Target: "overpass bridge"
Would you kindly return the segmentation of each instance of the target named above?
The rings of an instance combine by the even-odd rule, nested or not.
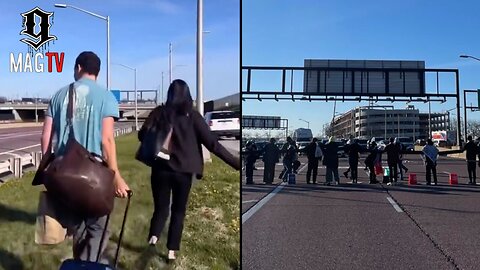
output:
[[[0,121],[34,121],[38,118],[39,121],[43,121],[46,111],[48,107],[48,103],[32,103],[34,102],[22,103],[19,102],[15,103],[10,102],[8,103],[0,103]],[[240,94],[236,93],[222,98],[205,102],[204,105],[205,112],[221,110],[240,110]],[[120,114],[120,118],[135,119],[135,105],[133,101],[128,100],[127,102],[120,102],[119,106]],[[157,105],[155,102],[142,100],[138,102],[138,116],[141,120],[147,118],[149,114]]]
[[[29,121],[36,120],[37,116],[40,121],[44,119],[45,113],[49,105],[44,103],[40,103],[38,104],[0,104],[0,121],[12,120],[13,121]],[[120,103],[119,106],[120,114],[120,118],[134,118],[135,105],[128,103]],[[154,103],[139,103],[137,107],[138,107],[138,118],[146,118],[151,110],[153,110],[157,105]]]

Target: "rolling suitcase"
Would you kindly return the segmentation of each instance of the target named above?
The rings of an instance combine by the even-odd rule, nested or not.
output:
[[[288,173],[288,184],[296,184],[296,175],[294,173],[290,173],[289,175]]]
[[[118,241],[118,245],[114,261],[113,267],[109,265],[99,263],[101,249],[99,249],[96,262],[84,261],[72,259],[68,259],[63,262],[59,270],[115,270],[116,268],[119,255],[120,248],[127,216],[131,198],[133,194],[133,191],[128,191],[128,197],[120,233]],[[111,215],[108,215],[106,220],[105,229],[102,235],[102,239],[100,243],[100,247],[103,246],[103,242],[106,231],[108,227],[109,220]]]

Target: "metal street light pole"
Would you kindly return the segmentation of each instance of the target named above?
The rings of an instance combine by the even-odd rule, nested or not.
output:
[[[474,59],[478,61],[480,61],[480,59],[476,57],[468,55],[461,55],[458,57],[463,58],[469,58]]]
[[[387,133],[387,119],[386,121],[387,115],[387,108],[391,108],[393,111],[394,107],[395,106],[388,105],[390,106],[372,105],[368,105],[367,108],[377,107],[379,108],[383,108],[384,110],[384,130],[385,138],[384,138],[386,141]],[[361,106],[360,109],[362,108]]]
[[[161,93],[161,103],[163,106],[164,102],[164,72],[162,70],[162,78]]]
[[[429,105],[429,120],[428,118],[429,124],[429,133],[427,137],[427,138],[431,138],[432,135],[430,134],[432,134],[431,129],[431,104],[430,100],[428,101]]]
[[[107,77],[107,90],[110,90],[111,75],[110,64],[110,20],[109,16],[102,16],[84,9],[76,7],[71,5],[65,4],[55,4],[54,6],[58,8],[66,8],[68,7],[85,13],[95,17],[106,21],[107,25],[107,65],[106,69]]]
[[[170,80],[169,84],[173,83],[172,82],[173,71],[178,67],[184,67],[188,65],[178,64],[180,65],[169,66],[169,71],[168,69],[169,75],[169,80]],[[164,75],[165,71],[161,71],[162,78],[161,95],[162,101],[162,105],[164,102]],[[171,65],[171,62],[170,63]]]
[[[138,101],[137,86],[136,73],[137,75],[136,68],[131,67],[123,64],[117,63],[114,64],[124,67],[133,71],[134,71],[134,85],[135,103],[135,127],[137,132],[139,130],[138,123]]]
[[[203,100],[203,0],[197,0],[197,84],[196,103],[197,111],[203,116],[204,111]]]
[[[35,120],[37,124],[38,122],[38,94],[36,95],[35,104]]]
[[[450,111],[455,110],[457,109],[455,108],[451,108],[453,109],[446,110],[447,114],[447,119],[446,123],[448,120],[448,124],[447,127],[448,125],[448,130],[452,129],[451,128],[450,113]]]
[[[308,123],[307,124],[307,128],[309,129],[309,123],[311,122],[301,119],[298,120]]]
[[[385,107],[384,109],[384,140],[388,139],[387,138],[387,111]]]
[[[169,82],[171,85],[172,81],[172,68],[173,70],[172,65],[172,44],[170,41],[169,46]]]
[[[480,59],[476,57],[469,55],[461,55],[458,57],[463,58],[470,58],[475,60],[480,61]],[[463,136],[467,136],[467,127],[466,118],[467,108],[464,108],[465,127],[465,135]],[[460,116],[460,108],[457,109],[457,114],[458,120],[459,122]],[[458,134],[461,134],[461,131],[457,130],[458,137],[459,136],[461,136]],[[458,84],[458,79],[457,81],[457,86]],[[459,105],[456,106],[460,107]],[[459,126],[458,129],[460,129]],[[458,78],[458,75],[457,76]]]

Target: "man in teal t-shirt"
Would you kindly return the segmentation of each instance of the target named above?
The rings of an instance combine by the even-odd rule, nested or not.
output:
[[[100,60],[97,55],[92,52],[82,52],[76,59],[74,71],[75,81],[74,85],[73,126],[75,139],[90,151],[103,156],[111,169],[115,172],[115,188],[117,197],[126,197],[129,188],[120,174],[117,164],[114,135],[114,118],[118,118],[119,111],[117,102],[112,93],[101,87],[96,82],[100,68]],[[51,100],[47,111],[44,123],[41,142],[43,155],[49,155],[52,149],[55,154],[62,154],[69,136],[69,129],[66,122],[68,101],[69,86],[65,86],[56,93]],[[74,235],[73,254],[74,258],[86,261],[95,261],[100,247],[100,243],[105,226],[106,216],[99,218],[89,218],[78,216],[72,209],[64,215],[71,217],[72,227]]]
[[[101,143],[102,120],[107,117],[119,118],[119,110],[117,101],[111,92],[100,86],[94,80],[83,77],[78,80],[74,83],[75,95],[74,99],[73,126],[76,140],[91,152],[102,155]],[[58,91],[53,97],[50,102],[50,106],[46,112],[46,116],[52,117],[54,125],[53,129],[59,133],[55,135],[57,143],[53,146],[54,152],[61,154],[68,140],[69,134],[69,130],[66,119],[67,111],[69,86],[67,85]]]

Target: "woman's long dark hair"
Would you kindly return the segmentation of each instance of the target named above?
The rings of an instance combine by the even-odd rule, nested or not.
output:
[[[146,128],[150,128],[155,127],[159,129],[164,129],[170,126],[173,122],[174,116],[179,115],[187,115],[191,113],[193,109],[193,102],[188,85],[185,81],[179,79],[175,79],[170,85],[168,89],[167,96],[167,100],[165,105],[158,106],[152,111],[144,125]]]

